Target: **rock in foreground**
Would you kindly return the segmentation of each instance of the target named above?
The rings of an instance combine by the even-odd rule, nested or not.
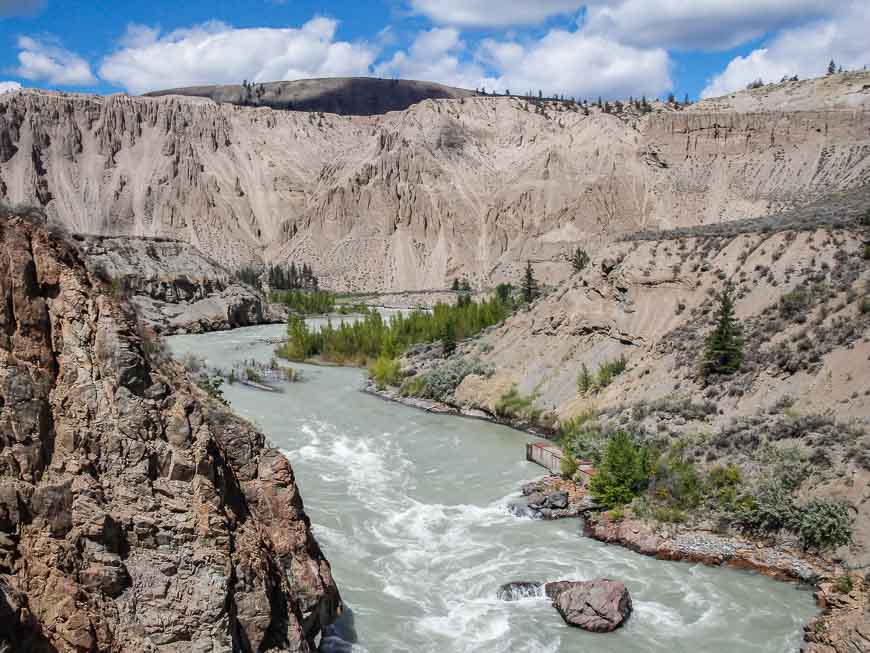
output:
[[[628,591],[623,583],[606,579],[592,581],[548,583],[545,587],[546,595],[553,599],[553,604],[567,624],[592,632],[603,633],[613,631],[622,626],[632,612],[632,602]]]
[[[0,217],[0,599],[0,650],[61,652],[193,653],[265,652],[312,653],[318,636],[340,610],[340,599],[328,564],[312,535],[290,464],[278,451],[267,449],[264,436],[211,400],[162,352],[159,341],[140,326],[128,303],[116,299],[103,281],[85,268],[79,247],[19,218]]]

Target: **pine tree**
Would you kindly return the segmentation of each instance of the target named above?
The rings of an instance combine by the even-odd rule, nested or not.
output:
[[[829,63],[827,69],[827,75],[832,75],[836,73],[837,69],[836,65],[834,60],[832,59]]]
[[[572,261],[573,268],[577,272],[581,272],[588,265],[590,258],[588,254],[582,249],[578,247],[575,251]]]
[[[716,326],[707,338],[702,363],[702,373],[705,377],[717,374],[732,374],[738,371],[741,365],[743,357],[743,342],[740,332],[740,327],[734,315],[733,285],[728,284],[723,290],[719,297],[719,304],[716,317]]]
[[[456,336],[455,327],[453,321],[449,321],[446,326],[441,340],[443,348],[443,356],[446,358],[452,355],[456,349]]]
[[[460,290],[460,282],[458,278],[454,278],[451,288],[452,291],[457,292]]]
[[[578,389],[581,393],[585,393],[592,389],[594,382],[592,377],[585,363],[581,365],[581,370],[578,376]]]
[[[533,269],[530,261],[527,261],[527,265],[523,281],[522,290],[524,299],[527,304],[531,304],[539,295],[539,291],[537,282],[534,276]]]

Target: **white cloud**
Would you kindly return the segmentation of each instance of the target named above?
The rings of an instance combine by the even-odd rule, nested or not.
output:
[[[780,29],[828,15],[843,3],[839,0],[590,0],[585,25],[586,30],[624,42],[643,47],[661,46],[671,49],[723,50],[732,48]]]
[[[584,0],[409,0],[413,10],[428,17],[437,23],[468,27],[503,27],[511,25],[523,25],[539,23],[549,17],[569,13],[576,11],[584,4]]]
[[[672,88],[669,70],[669,58],[666,50],[634,48],[581,30],[571,32],[553,29],[539,41],[526,44],[488,40],[484,42],[481,56],[496,70],[500,71],[496,86],[500,90],[509,88],[516,92],[536,91],[540,89],[546,94],[561,94],[578,97],[624,97],[641,95],[656,96]]]
[[[735,57],[721,73],[712,78],[702,93],[702,97],[714,97],[742,89],[749,83],[759,78],[769,82],[778,81],[784,76],[798,75],[803,78],[823,74],[831,58],[847,69],[859,69],[870,64],[870,41],[866,38],[870,30],[870,4],[863,0],[851,0],[844,3],[839,13],[830,19],[817,21],[801,27],[781,31],[766,47],[755,50],[748,55]]]
[[[237,29],[220,22],[211,22],[185,29],[177,30],[162,36],[158,29],[131,25],[121,43],[121,49],[105,58],[100,68],[100,77],[135,93],[177,87],[214,84],[238,84],[244,79],[260,82],[303,78],[366,75],[377,56],[377,48],[367,43],[353,43],[334,40],[337,24],[335,20],[317,17],[298,28],[259,28]]]
[[[461,40],[458,30],[450,28],[435,28],[419,33],[409,50],[396,52],[391,59],[375,67],[375,73],[380,76],[433,81],[464,88],[476,88],[486,85],[488,81],[482,67],[474,61],[464,61],[462,57],[467,45]]]
[[[13,81],[0,81],[0,94],[12,91],[20,90],[22,87],[20,83]]]
[[[33,15],[42,9],[46,0],[0,0],[0,17],[23,16]]]
[[[483,87],[490,91],[522,93],[541,90],[547,95],[560,94],[577,97],[622,97],[646,95],[655,96],[671,88],[668,54],[662,49],[641,49],[623,45],[582,31],[551,30],[542,39],[526,41],[486,39],[476,52],[466,53],[467,47],[454,27],[434,29],[420,33],[409,50],[397,52],[392,59],[376,68],[378,75],[430,80],[467,88]]]
[[[19,52],[18,57],[19,66],[14,71],[17,75],[26,79],[42,81],[51,85],[64,86],[83,86],[95,83],[97,81],[91,71],[90,64],[80,56],[61,47],[53,42],[23,36],[18,39]]]

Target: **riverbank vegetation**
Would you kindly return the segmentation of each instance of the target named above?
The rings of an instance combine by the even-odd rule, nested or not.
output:
[[[798,448],[767,443],[747,458],[713,463],[699,460],[695,452],[711,445],[709,441],[688,435],[674,438],[613,425],[590,411],[564,424],[561,429],[562,446],[568,458],[590,460],[597,470],[589,484],[589,492],[603,510],[622,512],[629,508],[636,516],[666,523],[678,523],[708,518],[719,528],[734,528],[758,537],[770,537],[786,533],[808,550],[828,550],[850,543],[852,535],[852,519],[848,505],[841,501],[817,498],[802,501],[801,489],[812,474],[812,461],[805,458]],[[575,466],[566,464],[565,473],[572,473]]]
[[[478,302],[468,299],[454,305],[438,304],[430,311],[419,310],[385,319],[379,312],[372,311],[356,322],[341,321],[338,326],[330,323],[318,330],[313,330],[295,314],[288,319],[288,342],[277,349],[278,355],[289,360],[299,361],[314,358],[333,363],[366,366],[380,359],[395,359],[414,344],[441,341],[447,336],[459,340],[473,336],[505,319],[513,309],[512,301],[504,302],[497,296]],[[378,369],[386,368],[383,361]]]

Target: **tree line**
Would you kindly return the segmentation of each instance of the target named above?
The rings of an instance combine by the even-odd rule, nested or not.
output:
[[[315,357],[331,362],[365,365],[379,357],[395,358],[414,344],[441,341],[454,341],[469,337],[504,320],[513,311],[513,300],[505,301],[497,294],[490,299],[478,302],[468,299],[454,305],[439,303],[430,312],[419,310],[385,319],[379,312],[372,312],[356,322],[342,321],[337,327],[330,322],[319,330],[311,330],[304,320],[294,315],[288,319],[288,342],[279,348],[277,353],[287,359],[297,361]]]

